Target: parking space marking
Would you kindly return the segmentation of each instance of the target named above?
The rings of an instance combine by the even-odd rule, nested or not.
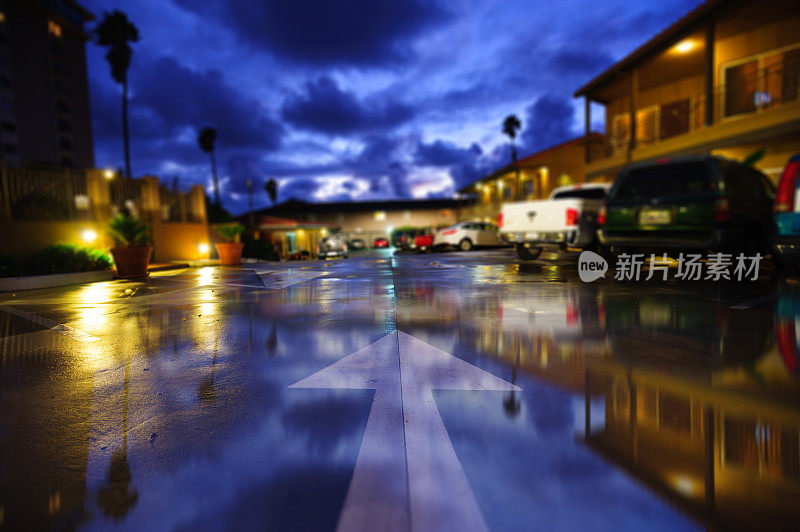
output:
[[[6,305],[0,305],[0,309],[38,324],[53,332],[59,333],[79,342],[86,343],[94,342],[100,340],[98,338],[68,326],[29,312],[20,310]]]
[[[729,307],[731,309],[738,309],[736,310],[744,309],[748,309],[756,306],[760,304],[774,299],[778,297],[778,294],[769,294],[764,296],[743,302]]]
[[[282,289],[307,281],[327,275],[328,272],[310,270],[298,271],[292,272],[284,277],[277,274],[273,271],[261,271],[253,270],[261,279],[266,289]]]

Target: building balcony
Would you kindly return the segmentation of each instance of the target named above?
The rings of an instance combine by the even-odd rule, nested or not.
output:
[[[703,93],[679,100],[637,109],[635,127],[631,127],[629,112],[611,117],[608,122],[610,130],[604,157],[596,158],[587,162],[587,176],[611,175],[629,163],[658,157],[708,153],[712,150],[761,142],[785,134],[800,132],[800,62],[774,64],[767,68],[758,69],[742,74],[729,68],[726,73],[729,82],[716,88],[712,94],[712,112],[706,117],[707,98]],[[707,118],[711,118],[711,124],[705,124]],[[636,141],[630,142],[632,134]]]

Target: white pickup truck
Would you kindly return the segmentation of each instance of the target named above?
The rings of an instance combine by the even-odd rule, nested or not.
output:
[[[544,246],[557,245],[563,248],[569,247],[584,248],[596,245],[596,233],[598,222],[598,215],[603,205],[606,194],[611,185],[604,183],[591,183],[555,188],[548,200],[506,203],[498,219],[501,235],[506,241],[515,245],[520,258],[524,260],[535,260],[541,253]]]

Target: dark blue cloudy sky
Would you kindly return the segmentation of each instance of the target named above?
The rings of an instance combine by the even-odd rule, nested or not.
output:
[[[574,0],[157,0],[83,0],[98,17],[114,8],[124,10],[141,31],[130,70],[133,174],[156,174],[169,180],[178,175],[182,186],[210,182],[209,158],[196,147],[197,129],[210,125],[219,130],[218,153],[223,203],[235,213],[246,209],[245,180],[256,181],[256,205],[268,203],[262,184],[272,176],[280,182],[279,200],[296,197],[312,201],[444,196],[509,161],[508,145],[499,128],[504,117],[515,112],[522,120],[520,156],[582,134],[582,102],[571,98],[574,90],[698,4],[700,0],[605,0],[601,2]],[[97,166],[122,167],[119,87],[112,82],[102,49],[89,43],[88,56]],[[596,129],[602,131],[602,115],[595,111]]]

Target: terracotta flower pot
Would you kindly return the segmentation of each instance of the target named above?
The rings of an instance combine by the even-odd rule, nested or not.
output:
[[[243,243],[225,242],[227,243],[219,243],[215,245],[220,258],[220,265],[237,265],[241,264],[241,257],[244,245]]]
[[[117,272],[117,277],[125,279],[148,277],[148,267],[152,248],[149,246],[124,246],[111,249]]]

